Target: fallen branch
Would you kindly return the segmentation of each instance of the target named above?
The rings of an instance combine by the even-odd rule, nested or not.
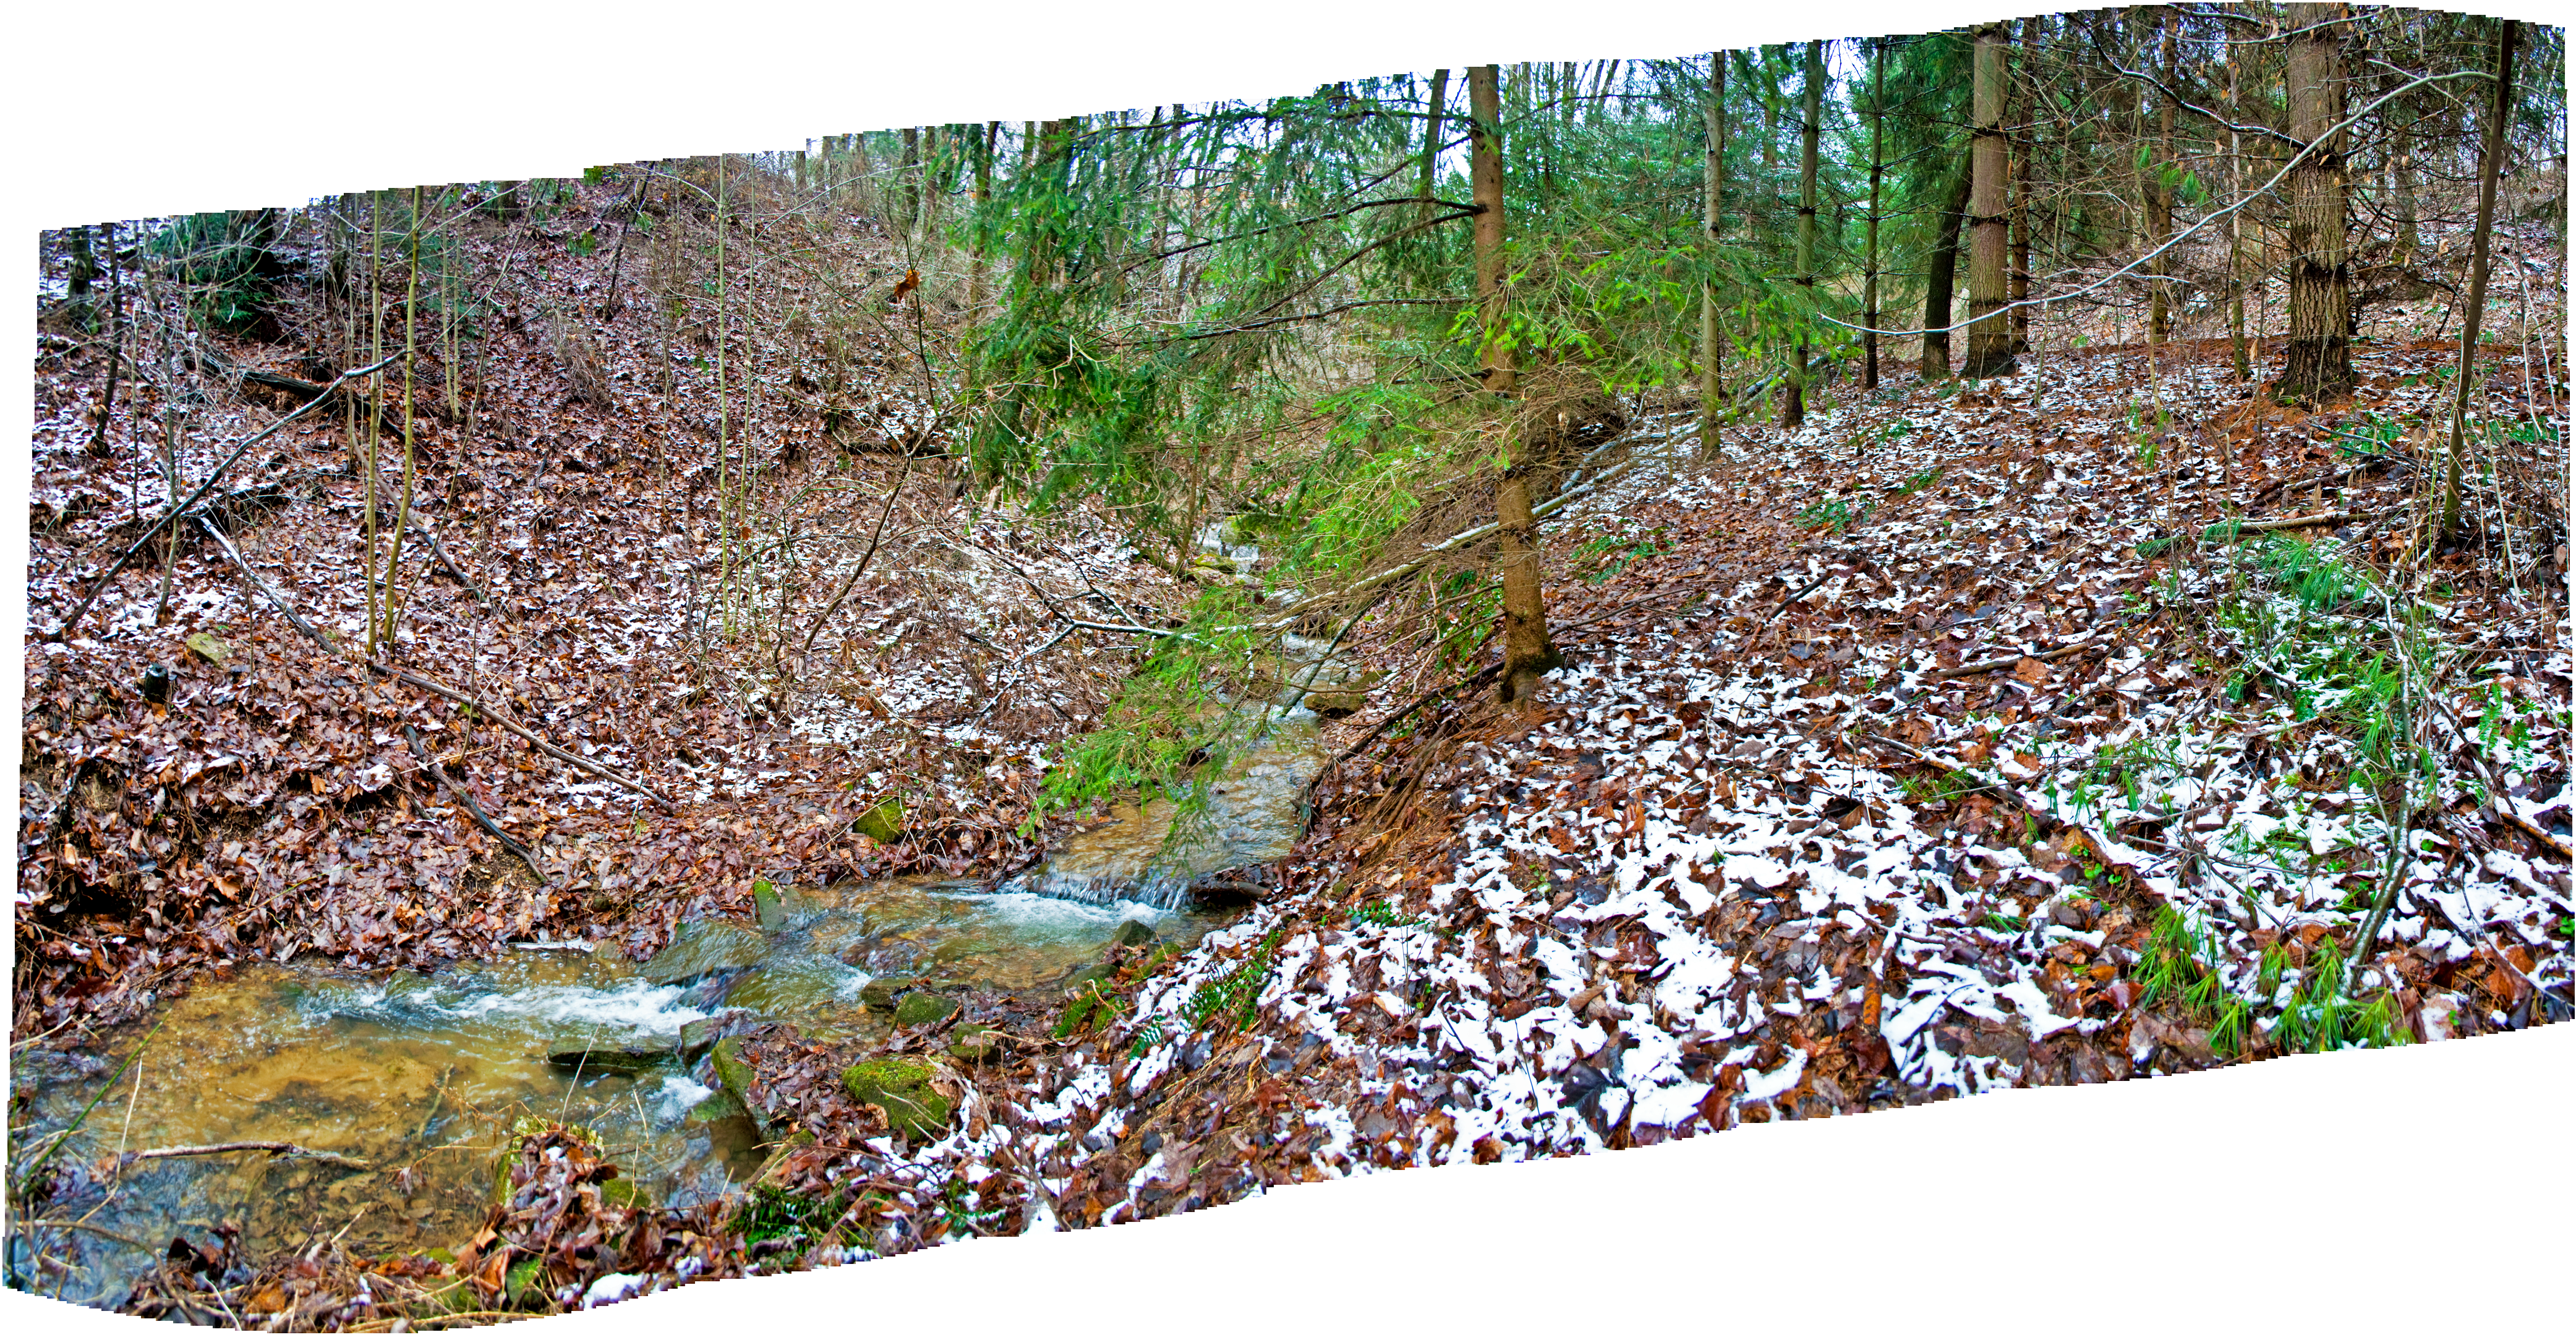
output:
[[[541,886],[551,884],[549,876],[532,853],[500,827],[481,807],[469,791],[449,777],[438,760],[425,748],[415,727],[406,723],[402,732],[423,767],[443,789],[458,798],[481,827],[524,863],[537,878]]]
[[[2087,640],[2038,654],[2017,654],[1984,660],[1929,674],[1926,681],[1946,681],[2016,666],[2026,658],[2046,663],[2069,657],[2087,649],[2099,647],[2103,641],[2097,639]]]
[[[2201,542],[2224,542],[2248,535],[2285,531],[2380,518],[2389,512],[2336,510],[2309,515],[2261,521],[2224,521],[2209,526],[2198,535]],[[2137,548],[2142,556],[2153,557],[2184,541],[2182,534],[2169,534],[2141,542]]]
[[[312,399],[264,429],[242,440],[223,460],[219,462],[187,497],[170,505],[152,527],[136,538],[98,578],[88,593],[57,628],[44,637],[56,643],[65,640],[113,577],[164,529],[202,500],[224,473],[254,445],[272,435],[327,399],[327,395]],[[335,389],[353,379],[374,373],[402,357],[396,353],[371,366],[342,373],[326,389]]]
[[[364,667],[367,671],[397,680],[473,709],[548,756],[650,799],[665,810],[676,810],[672,801],[636,780],[541,739],[496,707],[423,675],[353,655],[299,615],[280,593],[259,578],[236,547],[216,527],[200,518],[200,522],[255,591],[270,602],[299,631],[335,657]]]
[[[284,1155],[296,1158],[316,1159],[362,1169],[373,1168],[369,1162],[332,1152],[317,1150],[284,1141],[256,1140],[203,1145],[169,1147],[131,1153],[122,1158],[119,1165],[156,1159],[190,1157],[254,1151],[265,1152],[272,1156]]]

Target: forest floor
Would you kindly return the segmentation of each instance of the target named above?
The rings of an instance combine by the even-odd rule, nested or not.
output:
[[[2228,374],[2224,342],[2047,353],[1976,387],[1905,380],[1790,431],[1737,426],[1703,459],[1680,406],[1636,415],[1628,470],[1548,523],[1549,613],[1568,661],[1527,714],[1468,691],[1435,700],[1322,777],[1309,836],[1241,920],[1182,950],[1123,944],[1059,1017],[978,1008],[863,1051],[770,1026],[742,1035],[756,1110],[785,1147],[757,1189],[838,1243],[617,1201],[578,1142],[532,1128],[516,1195],[485,1234],[561,1244],[563,1294],[598,1303],[697,1277],[857,1260],[962,1236],[1121,1222],[1379,1168],[1576,1153],[2038,1083],[2110,1080],[2355,1043],[2451,1038],[2568,1017],[2570,947],[2565,453],[2474,494],[2555,526],[2538,549],[2472,505],[2474,542],[2417,556],[2406,529],[2437,452],[2425,436],[2455,345],[2368,341],[2354,399],[2317,413],[2279,406]],[[124,573],[66,638],[50,638],[105,556],[146,533],[166,493],[139,450],[171,406],[191,413],[185,479],[282,413],[221,369],[302,366],[322,316],[289,310],[287,344],[156,349],[109,416],[107,458],[84,450],[104,368],[96,345],[48,335],[39,351],[13,1037],[92,1047],[191,979],[253,956],[415,969],[565,939],[650,955],[686,918],[750,915],[754,877],[998,876],[1033,860],[1071,818],[1023,834],[1043,747],[1095,722],[1134,650],[1115,636],[1058,636],[1065,602],[1136,616],[1188,594],[1085,514],[1043,522],[955,495],[943,460],[899,461],[883,436],[836,436],[789,364],[755,366],[754,410],[726,421],[786,478],[762,522],[815,545],[721,604],[712,403],[640,313],[568,356],[548,313],[597,296],[611,261],[556,246],[616,193],[470,238],[504,282],[472,422],[425,410],[422,512],[458,573],[418,580],[394,663],[482,701],[472,713],[293,631],[204,533],[182,542],[165,619],[156,562]],[[363,485],[327,420],[285,429],[237,467],[221,527],[277,595],[345,644],[361,629]],[[466,1261],[177,1256],[129,1302],[138,1312],[198,1312],[204,1293],[284,1286],[298,1327],[369,1319],[372,1299],[516,1255],[484,1238]],[[842,1079],[862,1059],[929,1057],[961,1020],[1013,1029],[995,1057],[935,1063],[952,1125],[909,1139]],[[2564,364],[2503,346],[2482,370],[2488,416],[2565,427]],[[860,377],[896,428],[938,413],[907,381],[897,306]],[[426,775],[403,726],[534,855],[541,884]],[[848,263],[880,302],[900,270],[886,240],[848,219]],[[497,734],[498,716],[659,794],[652,800]],[[787,617],[883,546],[823,629]],[[2382,885],[2399,893],[2347,999],[2339,984]],[[1327,733],[1348,748],[1408,701],[1387,691]],[[902,804],[898,839],[852,833],[889,798]],[[163,702],[135,685],[151,662],[173,674]]]

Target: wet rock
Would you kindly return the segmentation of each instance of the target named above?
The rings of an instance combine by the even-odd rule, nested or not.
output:
[[[757,925],[763,932],[774,932],[786,926],[786,914],[776,889],[765,879],[755,881],[752,889]]]
[[[915,979],[894,977],[878,977],[871,980],[860,989],[859,997],[863,1005],[872,1010],[883,1011],[895,1011],[903,994],[917,985],[919,981]]]
[[[880,844],[891,844],[900,838],[903,830],[904,808],[899,800],[888,799],[857,819],[852,828],[855,833],[861,834]]]
[[[1345,717],[1366,708],[1367,692],[1359,690],[1320,690],[1307,692],[1301,703],[1308,709],[1319,715],[1331,718]]]
[[[636,1180],[617,1176],[599,1183],[599,1195],[604,1204],[633,1209],[649,1209],[654,1203],[649,1193]]]
[[[707,1017],[684,1024],[679,1033],[676,1046],[679,1059],[684,1064],[693,1066],[725,1032],[726,1017]]]
[[[730,1119],[742,1119],[748,1122],[748,1112],[739,1100],[728,1090],[719,1087],[706,1098],[689,1107],[685,1115],[685,1122],[701,1124],[714,1124]]]
[[[1000,1049],[1000,1032],[992,1027],[971,1023],[959,1025],[952,1033],[949,1051],[952,1057],[966,1063],[980,1063],[992,1057]]]
[[[725,1036],[710,1047],[708,1057],[719,1086],[742,1109],[749,1110],[752,1106],[749,1089],[754,1073],[742,1053],[739,1036]]]
[[[1159,936],[1150,926],[1139,920],[1129,919],[1122,921],[1113,934],[1110,945],[1114,947],[1135,947],[1149,945],[1159,940]]]
[[[950,1101],[932,1086],[935,1070],[926,1063],[888,1056],[856,1064],[843,1072],[843,1086],[853,1099],[882,1108],[894,1129],[912,1141],[930,1140],[946,1127],[952,1108]]]
[[[632,1075],[668,1065],[673,1061],[676,1041],[668,1037],[631,1039],[619,1041],[585,1038],[559,1040],[548,1049],[548,1061],[558,1068],[590,1074],[612,1072]]]
[[[683,983],[720,970],[745,968],[760,962],[768,952],[767,943],[757,929],[731,920],[696,920],[680,925],[671,944],[646,963],[639,972],[647,981],[659,985]]]
[[[915,1026],[934,1024],[957,1012],[960,1004],[953,998],[929,992],[917,991],[904,995],[895,1006],[894,1019],[898,1025]]]

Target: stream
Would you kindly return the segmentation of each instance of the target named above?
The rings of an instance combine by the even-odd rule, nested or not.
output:
[[[1305,785],[1325,759],[1313,714],[1295,706],[1294,685],[1257,709],[1255,742],[1209,783],[1204,809],[1184,813],[1168,800],[1116,808],[1108,822],[1073,835],[1042,866],[995,885],[929,878],[780,889],[757,925],[730,920],[684,923],[671,946],[641,965],[605,951],[531,950],[436,971],[367,976],[258,962],[210,977],[94,1049],[62,1051],[33,1046],[13,1064],[9,1125],[12,1165],[98,1102],[50,1162],[68,1181],[34,1216],[79,1225],[41,1230],[43,1266],[34,1267],[22,1229],[8,1235],[8,1284],[90,1305],[114,1305],[178,1233],[203,1237],[229,1222],[253,1256],[335,1237],[356,1253],[392,1254],[463,1245],[482,1224],[509,1123],[528,1114],[590,1126],[608,1157],[653,1200],[683,1208],[722,1194],[764,1163],[758,1135],[695,1052],[680,1061],[682,1027],[712,1019],[790,1021],[811,1039],[866,1041],[889,1033],[892,1021],[860,995],[872,980],[1029,994],[1049,1001],[1132,918],[1186,948],[1237,912],[1191,902],[1194,880],[1282,858],[1303,828]],[[121,1152],[275,1140],[365,1163],[234,1151],[112,1164]],[[154,1022],[160,1027],[130,1072],[114,1071]]]

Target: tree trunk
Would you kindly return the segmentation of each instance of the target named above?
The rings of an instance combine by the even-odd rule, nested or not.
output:
[[[2240,208],[2229,215],[2227,278],[2229,332],[2235,379],[2241,384],[2252,379],[2246,336],[2244,293],[2242,225],[2244,210]],[[2226,65],[2228,106],[2230,123],[2227,186],[2230,199],[2240,198],[2244,187],[2242,134],[2232,126],[2243,123],[2243,107],[2240,88],[2239,62],[2235,43],[2227,46]]]
[[[2310,150],[2292,170],[2288,184],[2289,306],[2285,370],[2275,389],[2283,397],[2312,403],[2348,394],[2354,382],[2348,343],[2350,305],[2345,144],[2341,46],[2345,32],[2344,5],[2325,3],[2298,3],[2287,6],[2288,39],[2286,81],[2291,136]]]
[[[992,161],[999,129],[999,121],[987,121],[981,136],[976,139],[974,154],[974,199],[976,218],[970,230],[970,268],[967,301],[966,319],[970,326],[980,320],[983,304],[987,261],[984,231],[987,224],[983,214],[989,203]]]
[[[1920,363],[1921,375],[1927,380],[1949,377],[1951,370],[1951,313],[1961,218],[1968,203],[1972,173],[1954,168],[1954,182],[1941,214],[1935,245],[1929,261],[1923,327],[1925,331]]]
[[[85,450],[94,457],[104,459],[111,453],[107,437],[120,375],[125,327],[121,289],[121,267],[115,224],[109,223],[102,228],[110,291],[109,295],[111,336],[106,377],[95,415],[93,429]]]
[[[1504,703],[1530,703],[1542,676],[1563,662],[1548,634],[1540,580],[1540,564],[1522,433],[1516,422],[1518,411],[1514,352],[1503,336],[1508,304],[1503,282],[1505,229],[1500,103],[1497,67],[1485,64],[1468,69],[1471,110],[1471,176],[1477,213],[1473,227],[1476,290],[1485,338],[1482,353],[1485,389],[1503,403],[1507,468],[1496,489],[1498,564],[1503,593],[1504,657],[1497,694]]]
[[[2173,191],[2166,180],[2163,159],[2174,153],[2174,107],[2170,97],[2161,100],[2156,141],[2148,156],[2144,194],[2147,234],[2143,243],[2150,249],[2163,247],[2172,234]],[[2148,344],[2159,347],[2170,339],[2172,321],[2171,256],[2168,251],[2150,261]],[[2175,11],[2169,7],[2162,9],[2160,59],[2164,79],[2170,84],[2176,81]]]
[[[2006,210],[2007,142],[2002,126],[2006,89],[2006,41],[2001,24],[1979,27],[1974,38],[1970,204],[1970,327],[1964,375],[1979,379],[2010,373],[2014,364],[2009,320],[1999,314],[2007,299],[2008,225]]]
[[[1711,83],[1703,116],[1706,139],[1703,187],[1703,262],[1713,267],[1722,234],[1723,159],[1726,139],[1724,113],[1724,61],[1722,52],[1711,52]],[[1715,279],[1703,276],[1699,336],[1701,352],[1700,401],[1700,453],[1704,459],[1718,457],[1717,416],[1725,398],[1722,373],[1723,344]]]
[[[1802,426],[1809,373],[1808,345],[1803,331],[1817,309],[1817,235],[1818,169],[1822,94],[1825,77],[1821,41],[1808,42],[1802,81],[1800,195],[1795,253],[1801,304],[1795,315],[1800,332],[1793,348],[1781,422],[1784,430]]]
[[[1883,95],[1886,38],[1871,41],[1871,147],[1868,212],[1866,222],[1864,285],[1864,391],[1874,391],[1879,385],[1880,268],[1879,231],[1884,160],[1883,144],[1884,116]]]
[[[917,127],[905,127],[900,132],[901,154],[898,216],[907,240],[913,235],[919,221],[922,194],[920,136]]]
[[[1433,73],[1428,97],[1425,135],[1417,194],[1422,201],[1416,212],[1417,225],[1427,226],[1432,216],[1432,201],[1437,185],[1437,163],[1443,140],[1443,117],[1449,70],[1443,66]]]
[[[2008,143],[2012,163],[2010,219],[2011,253],[2008,296],[2012,306],[2009,317],[2010,351],[2017,356],[2029,350],[2031,254],[2031,210],[2032,168],[2039,141],[2029,72],[2035,65],[2043,20],[2035,17],[2024,20],[2021,33],[2023,77],[2012,80],[2012,136]]]
[[[2499,19],[2493,101],[2485,132],[2479,179],[2479,201],[2473,237],[2470,284],[2463,321],[2460,357],[2451,412],[2447,468],[2441,511],[2440,532],[2445,537],[2458,533],[2464,449],[2465,419],[2489,273],[2490,241],[2506,121],[2511,109],[2512,62],[2518,31],[2516,22]]]

